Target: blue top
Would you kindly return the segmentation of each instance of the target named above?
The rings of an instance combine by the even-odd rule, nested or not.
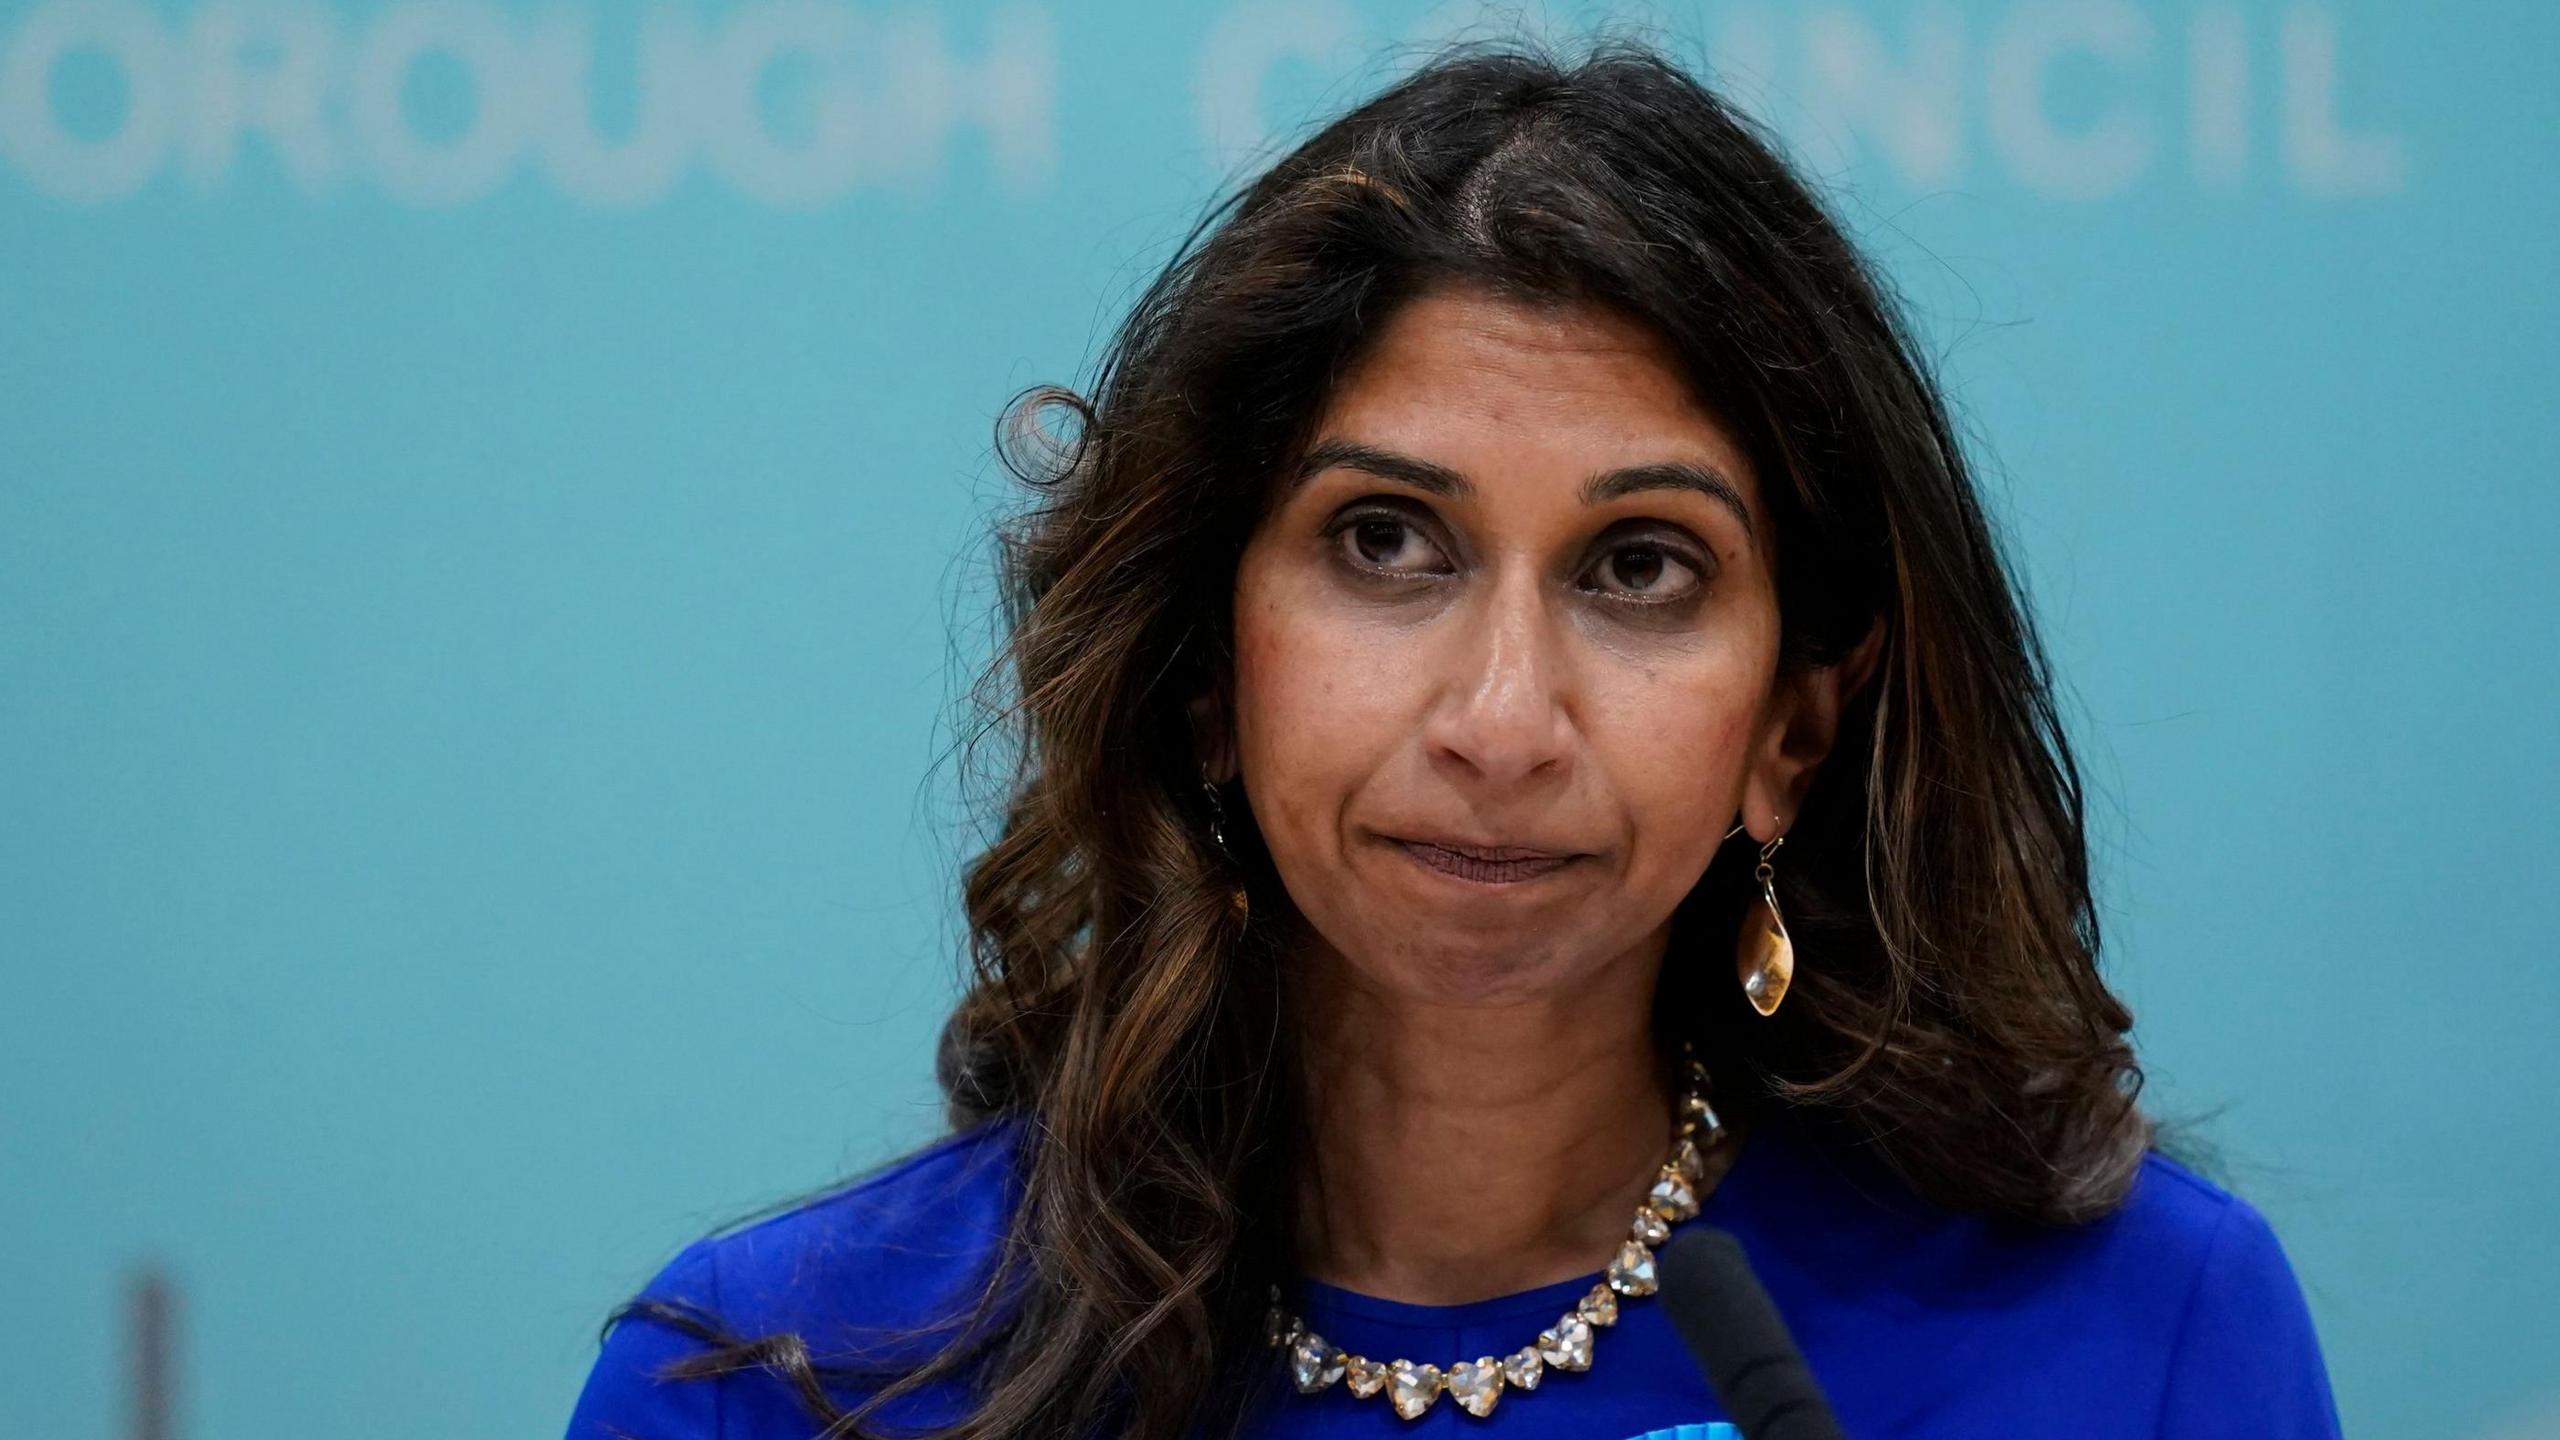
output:
[[[2340,1425],[2309,1312],[2279,1241],[2256,1208],[2157,1151],[2146,1154],[2128,1202],[2110,1216],[2074,1229],[2031,1231],[1925,1205],[1872,1162],[1819,1145],[1781,1111],[1762,1119],[1704,1202],[1699,1220],[1735,1234],[1800,1345],[1850,1439],[2067,1436],[2088,1440],[2336,1440]],[[921,1324],[974,1280],[1010,1205],[1017,1122],[1004,1119],[939,1140],[878,1174],[780,1215],[684,1247],[642,1293],[696,1301],[740,1334],[798,1330],[818,1354],[865,1328]],[[1380,1396],[1355,1400],[1340,1385],[1311,1398],[1279,1385],[1250,1432],[1260,1440],[1487,1435],[1506,1440],[1714,1439],[1727,1418],[1654,1300],[1627,1301],[1615,1325],[1598,1331],[1588,1372],[1549,1371],[1538,1390],[1505,1392],[1489,1418],[1462,1413],[1446,1395],[1419,1421],[1399,1420]],[[758,1370],[707,1380],[656,1382],[648,1372],[697,1343],[649,1321],[628,1320],[608,1336],[570,1419],[569,1440],[797,1440],[818,1428],[779,1380]],[[1601,1279],[1597,1274],[1459,1306],[1407,1304],[1311,1283],[1302,1308],[1311,1328],[1355,1354],[1441,1363],[1518,1350]],[[880,1412],[891,1425],[939,1423],[957,1415],[961,1396],[946,1388]]]

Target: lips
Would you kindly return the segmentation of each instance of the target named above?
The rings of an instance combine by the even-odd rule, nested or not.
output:
[[[1504,885],[1535,879],[1561,870],[1581,857],[1577,854],[1519,845],[1484,845],[1454,841],[1421,840],[1392,837],[1397,847],[1421,864],[1443,875],[1479,884]]]
[[[1408,845],[1427,845],[1435,849],[1483,861],[1507,861],[1568,858],[1571,852],[1527,845],[1491,845],[1471,843],[1433,836],[1405,837],[1395,837]]]

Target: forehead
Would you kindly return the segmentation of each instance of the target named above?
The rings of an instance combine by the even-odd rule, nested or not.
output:
[[[1419,295],[1390,314],[1328,398],[1315,433],[1425,449],[1452,463],[1507,459],[1521,468],[1576,467],[1688,458],[1708,462],[1748,487],[1753,479],[1739,440],[1697,393],[1678,356],[1655,330],[1620,312],[1594,305],[1526,305],[1471,288],[1446,288]]]

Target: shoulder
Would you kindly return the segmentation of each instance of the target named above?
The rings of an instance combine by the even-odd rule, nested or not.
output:
[[[2300,1286],[2269,1219],[2250,1200],[2158,1150],[2146,1151],[2123,1201],[2111,1212],[2076,1225],[2030,1226],[1925,1204],[1868,1160],[1804,1146],[1763,1170],[1747,1216],[1759,1232],[1762,1273],[1826,1381],[1834,1378],[1873,1427],[1963,1420],[1992,1432],[2140,1436],[2145,1440],[2332,1439],[2339,1431],[2328,1379]]]
[[[2193,1260],[2185,1267],[2184,1296],[2169,1349],[2159,1431],[2164,1440],[2259,1436],[2290,1440],[2336,1440],[2341,1426],[2313,1319],[2290,1258],[2265,1214],[2243,1197],[2223,1189],[2155,1151],[2145,1159],[2146,1176],[2171,1206],[2192,1205],[2197,1213],[2186,1225]]]
[[[674,1283],[712,1286],[730,1328],[749,1332],[895,1329],[929,1323],[973,1286],[1003,1235],[1018,1188],[1015,1151],[1023,1121],[1009,1116],[941,1138],[866,1176],[757,1222],[696,1241],[668,1267]]]
[[[2219,1253],[2226,1262],[2244,1250],[2253,1251],[2258,1236],[2272,1245],[2273,1234],[2262,1214],[2243,1197],[2157,1149],[2146,1151],[2124,1203],[2115,1212],[2084,1225],[2093,1249],[2171,1291],[2188,1293]]]
[[[949,1318],[973,1301],[1018,1197],[1019,1145],[1026,1121],[1008,1115],[934,1141],[881,1168],[753,1222],[695,1239],[662,1265],[633,1298],[702,1313],[717,1327],[744,1340],[785,1333],[799,1336],[814,1360],[841,1355],[893,1371],[928,1355],[937,1341],[902,1334]],[[606,1335],[571,1417],[570,1440],[699,1440],[790,1433],[799,1401],[771,1374],[740,1373],[709,1380],[662,1380],[661,1368],[702,1348],[701,1337],[648,1314],[621,1319]],[[922,1395],[905,1408],[912,1419],[947,1405],[949,1396]],[[839,1405],[859,1397],[838,1391]]]
[[[2101,1382],[2085,1391],[2054,1381],[2043,1398],[2055,1420],[2113,1398],[2127,1422],[2150,1416],[2145,1433],[2166,1440],[2334,1440],[2340,1431],[2332,1391],[2310,1314],[2286,1252],[2265,1214],[2253,1202],[2157,1150],[2147,1151],[2124,1205],[2099,1220],[2003,1245],[1998,1253],[2016,1258],[2050,1298],[2030,1308],[2035,1333],[2057,1339],[2081,1376]]]
[[[1992,1272],[2007,1272],[2047,1307],[2073,1309],[2098,1318],[2090,1333],[2131,1365],[2169,1370],[2192,1366],[2203,1353],[2233,1342],[2261,1358],[2287,1334],[2283,1326],[2302,1305],[2289,1261],[2267,1217],[2250,1200],[2157,1150],[2146,1151],[2126,1198],[2115,1211],[2078,1225],[2054,1227],[1964,1226],[1964,1250]]]
[[[2122,1201],[2112,1211],[2073,1225],[2031,1225],[1933,1205],[1921,1200],[1873,1159],[1792,1132],[1783,1132],[1785,1148],[1773,1147],[1754,1205],[1774,1228],[1788,1232],[1780,1262],[1820,1263],[1831,1258],[1902,1293],[1918,1311],[1953,1299],[2001,1308],[2086,1302],[2120,1318],[2137,1312],[2153,1319],[2152,1332],[2166,1338],[2205,1279],[2283,1265],[2284,1256],[2266,1219],[2248,1200],[2157,1149],[2145,1150]]]
[[[2264,1219],[2239,1196],[2157,1149],[2145,1150],[2122,1200],[2111,1211],[2074,1225],[2034,1225],[1936,1205],[1921,1198],[1872,1151],[1799,1122],[1781,1122],[1750,1142],[1726,1186],[1741,1182],[1746,1223],[1764,1231],[1775,1264],[1868,1277],[1884,1302],[1919,1314],[1947,1301],[2036,1303],[2093,1292],[2118,1311],[2135,1302],[2174,1312],[2227,1229],[2264,1230]]]

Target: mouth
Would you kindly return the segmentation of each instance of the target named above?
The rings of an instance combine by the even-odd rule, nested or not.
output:
[[[1449,840],[1424,840],[1386,836],[1395,847],[1420,864],[1444,876],[1484,886],[1513,885],[1551,875],[1586,857],[1582,854],[1515,845],[1484,846]]]

